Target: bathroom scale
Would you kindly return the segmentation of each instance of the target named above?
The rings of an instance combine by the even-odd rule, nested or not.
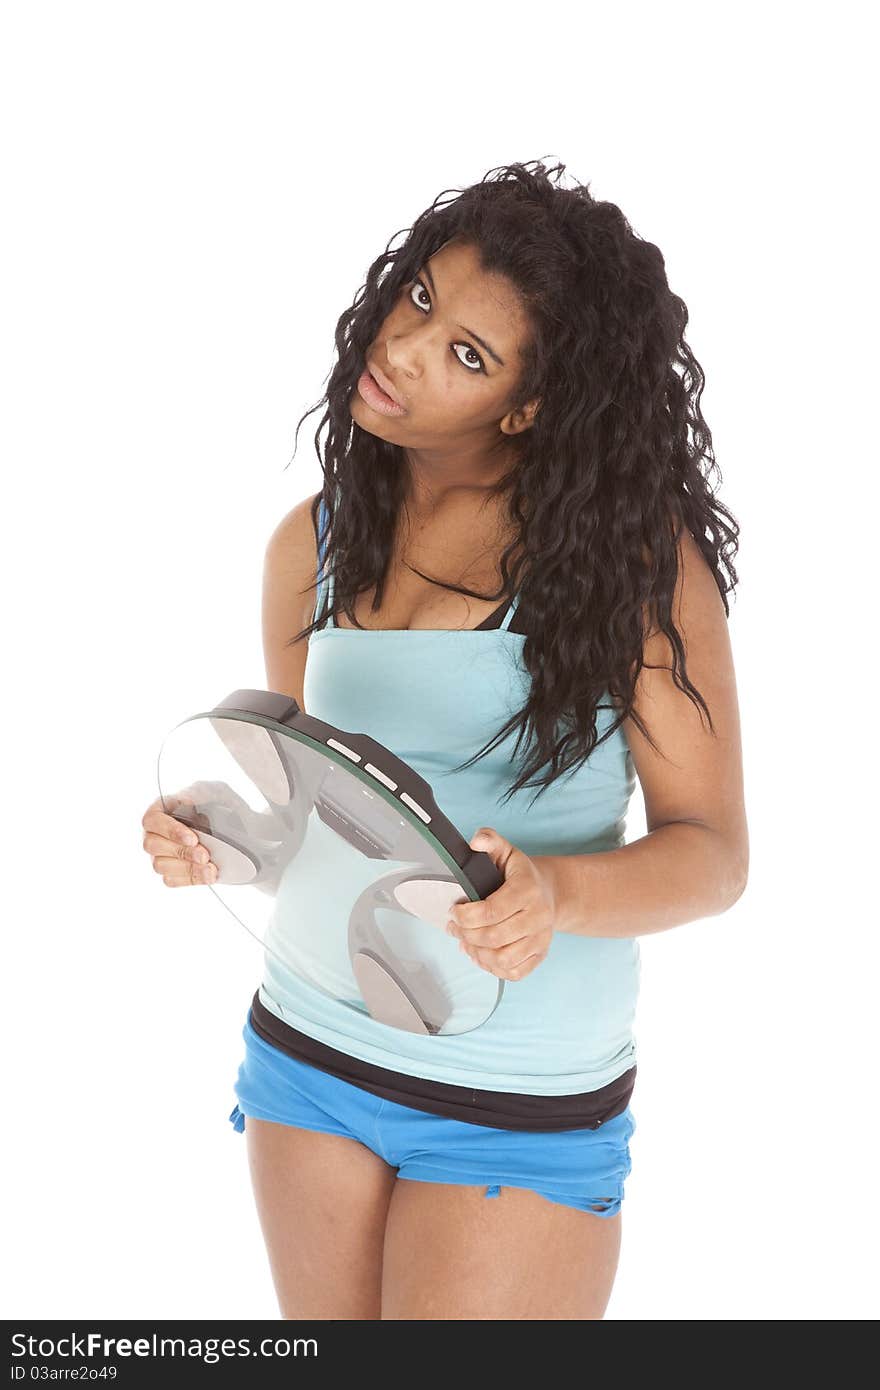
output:
[[[389,1027],[427,1035],[460,1034],[483,1025],[499,1004],[505,983],[476,964],[445,930],[451,905],[484,898],[501,886],[503,878],[489,855],[474,850],[437,805],[430,786],[411,766],[368,735],[339,729],[305,713],[290,696],[264,690],[235,690],[211,710],[186,719],[166,736],[157,761],[163,810],[193,830],[217,866],[218,878],[206,887],[264,948],[264,985],[270,997],[295,1011],[306,985]]]

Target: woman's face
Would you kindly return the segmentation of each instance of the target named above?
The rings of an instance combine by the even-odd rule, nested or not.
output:
[[[449,241],[416,271],[414,279],[403,286],[367,354],[367,363],[376,368],[406,412],[386,415],[369,396],[369,383],[359,383],[350,397],[351,418],[364,429],[413,453],[452,450],[455,454],[497,450],[501,435],[516,434],[530,424],[537,402],[522,411],[510,411],[508,404],[520,370],[519,347],[526,339],[528,324],[520,298],[506,278],[480,270],[477,252],[472,246]]]

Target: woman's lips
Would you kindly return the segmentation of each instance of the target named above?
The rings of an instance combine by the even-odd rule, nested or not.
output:
[[[400,406],[385,392],[374,378],[368,368],[365,368],[357,382],[357,390],[360,395],[370,407],[378,413],[390,416],[401,416],[407,413],[404,407]]]
[[[389,396],[395,404],[405,408],[405,402],[401,399],[398,391],[387,375],[367,358],[365,364],[373,379],[385,394]]]

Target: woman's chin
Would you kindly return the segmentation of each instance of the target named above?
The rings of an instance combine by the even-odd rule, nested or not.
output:
[[[402,422],[400,418],[385,416],[370,410],[369,406],[363,401],[356,387],[352,387],[348,401],[349,412],[355,423],[367,432],[391,443],[401,443],[398,437],[399,427]]]

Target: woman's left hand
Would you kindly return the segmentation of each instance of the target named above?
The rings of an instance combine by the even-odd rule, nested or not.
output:
[[[476,963],[501,979],[516,981],[531,973],[546,957],[553,935],[556,912],[552,879],[537,859],[529,857],[491,828],[481,827],[470,840],[470,848],[488,853],[504,877],[505,883],[483,900],[457,903],[449,910],[447,931],[459,938],[461,946]]]

